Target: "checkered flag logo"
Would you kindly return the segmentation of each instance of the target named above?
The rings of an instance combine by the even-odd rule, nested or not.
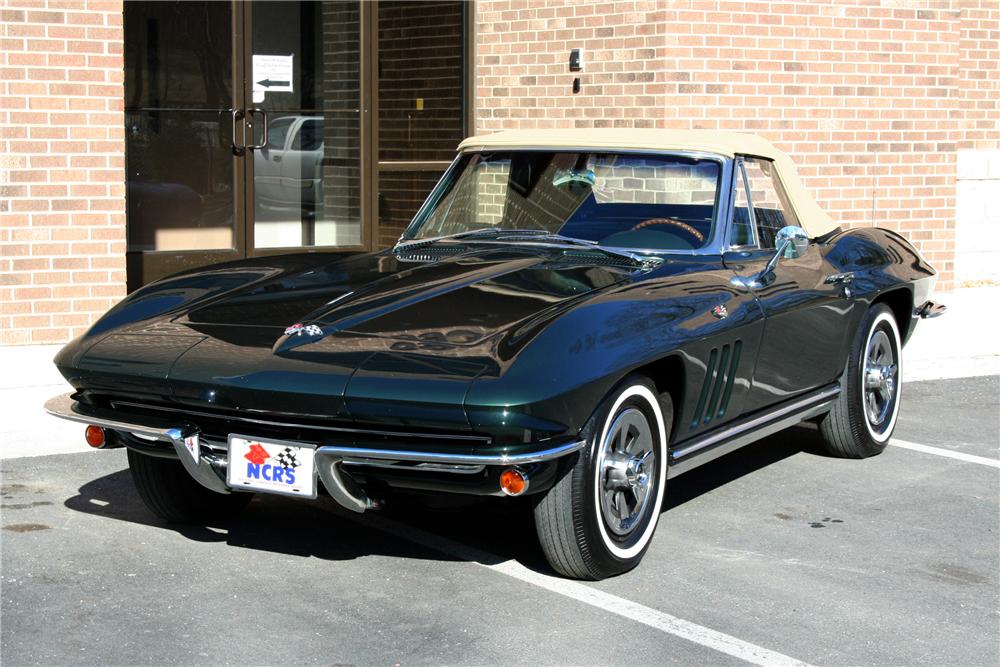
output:
[[[287,447],[275,457],[279,464],[284,468],[289,469],[293,469],[303,465],[297,459],[295,452],[290,448]]]

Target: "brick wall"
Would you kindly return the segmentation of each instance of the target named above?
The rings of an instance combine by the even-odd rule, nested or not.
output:
[[[1000,147],[1000,4],[995,0],[849,0],[770,3],[687,0],[624,0],[612,3],[593,1],[480,0],[477,4],[477,131],[484,132],[513,128],[608,127],[701,128],[753,132],[766,137],[793,156],[808,187],[832,217],[847,225],[878,225],[904,232],[939,270],[942,290],[953,286],[954,267],[957,149]],[[574,95],[567,61],[571,47],[585,49],[581,92]]]
[[[124,145],[122,70],[122,2],[97,2],[78,0],[4,0],[0,11],[0,255],[0,344],[62,342],[81,332],[125,294]]]
[[[996,0],[819,0],[776,2],[677,0],[479,0],[476,5],[476,132],[523,127],[695,127],[757,132],[793,154],[809,187],[832,216],[847,225],[879,224],[906,233],[941,271],[943,289],[955,283],[956,207],[983,224],[965,236],[971,249],[996,236],[997,205],[989,195],[961,205],[963,191],[982,191],[996,175],[968,177],[956,188],[959,153],[978,164],[1000,149],[1000,2]],[[125,226],[121,0],[2,0],[0,16],[0,344],[64,341],[79,333],[125,293]],[[382,243],[391,243],[436,178],[436,174],[385,171],[382,176],[395,194],[382,201]],[[583,89],[574,96],[567,61],[571,47],[584,48]]]

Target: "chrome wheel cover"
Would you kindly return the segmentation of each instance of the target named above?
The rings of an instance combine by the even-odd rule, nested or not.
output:
[[[626,408],[619,413],[610,426],[602,442],[597,462],[600,506],[603,520],[612,533],[618,536],[627,535],[640,524],[645,516],[658,481],[654,436],[648,420],[641,410],[634,408]]]
[[[892,344],[889,337],[883,330],[875,328],[870,336],[866,348],[861,380],[865,413],[872,429],[877,432],[884,430],[892,415],[898,389],[898,366]]]

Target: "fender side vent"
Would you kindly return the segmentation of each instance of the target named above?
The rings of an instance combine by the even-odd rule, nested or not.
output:
[[[712,348],[706,367],[706,373],[689,429],[694,429],[701,425],[705,425],[716,419],[724,417],[729,405],[742,348],[742,341],[738,340],[732,345],[726,344],[719,348]]]

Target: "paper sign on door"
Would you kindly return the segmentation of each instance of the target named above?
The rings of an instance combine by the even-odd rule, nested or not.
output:
[[[266,92],[293,92],[293,61],[294,55],[260,55],[254,54],[252,58],[253,84],[252,88],[254,99]]]

